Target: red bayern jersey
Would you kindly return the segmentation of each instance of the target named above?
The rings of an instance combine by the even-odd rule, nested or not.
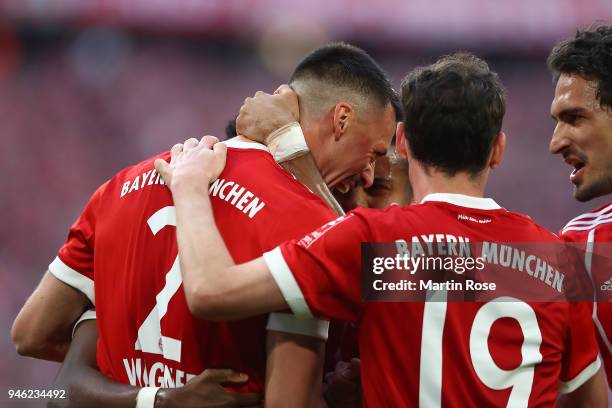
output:
[[[384,210],[356,210],[330,223],[302,239],[285,243],[263,256],[293,313],[304,316],[323,316],[357,321],[359,326],[359,347],[362,364],[362,383],[365,403],[371,407],[477,407],[500,406],[525,407],[555,406],[558,392],[572,392],[600,368],[592,321],[584,303],[556,302],[552,303],[512,302],[448,303],[444,301],[417,302],[366,302],[362,300],[360,270],[360,242],[422,241],[423,236],[437,236],[449,243],[461,238],[473,242],[561,242],[558,238],[537,225],[528,217],[502,209],[493,200],[452,194],[431,194],[421,204],[404,207],[392,206]]]
[[[575,243],[585,251],[585,265],[593,280],[599,294],[605,295],[612,292],[612,259],[612,201],[590,212],[583,214],[573,219],[561,230],[560,235],[564,240]],[[593,304],[593,317],[597,331],[601,354],[603,359],[609,386],[612,389],[612,305],[608,296],[603,296],[607,298]]]
[[[50,267],[50,271],[61,280],[85,293],[95,305],[99,328],[97,358],[100,371],[116,380],[139,386],[179,386],[207,368],[230,368],[249,374],[249,384],[241,389],[263,392],[265,377],[265,344],[266,328],[297,333],[326,336],[327,322],[294,326],[291,315],[262,316],[235,322],[210,322],[197,319],[190,314],[185,300],[177,255],[175,228],[175,214],[171,194],[154,168],[154,160],[158,157],[169,159],[168,152],[121,171],[97,190],[69,232],[69,237]],[[234,139],[228,142],[227,164],[222,174],[210,187],[211,202],[219,230],[235,262],[243,262],[258,256],[282,242],[308,232],[336,217],[327,206],[291,175],[278,166],[264,146]]]

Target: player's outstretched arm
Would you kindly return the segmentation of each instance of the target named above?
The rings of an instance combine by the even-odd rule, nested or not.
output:
[[[261,399],[256,393],[242,394],[225,390],[220,384],[225,383],[243,384],[247,379],[246,375],[227,370],[207,370],[187,383],[184,387],[158,390],[150,389],[139,395],[141,388],[115,382],[98,371],[96,363],[96,346],[98,335],[96,320],[87,320],[77,326],[72,344],[55,381],[54,388],[66,390],[66,399],[54,399],[47,405],[52,408],[80,407],[99,408],[113,407],[118,408],[134,408],[135,406],[144,408],[205,407],[258,407]]]
[[[559,400],[559,406],[565,408],[608,408],[608,389],[601,367],[598,372],[573,392],[563,395]]]
[[[262,257],[240,265],[235,265],[216,226],[208,193],[208,184],[217,178],[225,166],[226,147],[211,136],[205,136],[200,142],[188,140],[184,146],[173,146],[171,164],[159,159],[155,163],[156,168],[172,192],[177,216],[177,238],[184,289],[187,303],[192,313],[202,318],[213,320],[234,320],[265,313],[285,309],[287,305]]]
[[[17,351],[20,355],[56,361],[62,361],[70,345],[72,329],[76,321],[87,308],[91,307],[89,300],[83,293],[61,281],[47,271],[34,291],[27,300],[13,323],[11,335]]]

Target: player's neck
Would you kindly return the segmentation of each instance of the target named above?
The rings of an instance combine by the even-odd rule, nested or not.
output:
[[[476,176],[461,172],[451,176],[437,170],[429,169],[427,172],[422,169],[411,169],[410,173],[411,183],[414,195],[413,200],[416,203],[420,203],[428,194],[441,193],[458,194],[475,197],[483,197],[486,185],[487,174],[483,174]]]

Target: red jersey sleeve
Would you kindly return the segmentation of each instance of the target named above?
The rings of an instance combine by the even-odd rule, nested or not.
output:
[[[601,368],[601,362],[598,356],[598,347],[595,335],[595,330],[590,311],[591,309],[589,304],[585,302],[572,302],[568,304],[570,317],[569,315],[568,332],[566,337],[561,370],[559,391],[564,394],[572,392],[582,385],[596,373]]]
[[[80,291],[87,296],[94,306],[95,305],[94,286],[94,247],[96,216],[100,202],[100,197],[106,185],[105,183],[91,197],[84,210],[69,230],[68,238],[58,252],[57,256],[49,266],[49,270],[56,278]]]
[[[321,316],[343,320],[357,320],[361,312],[360,266],[361,262],[360,243],[368,241],[368,226],[357,213],[353,212],[332,221],[301,239],[284,243],[275,249],[263,255],[267,265],[288,304],[296,316],[306,318]]]

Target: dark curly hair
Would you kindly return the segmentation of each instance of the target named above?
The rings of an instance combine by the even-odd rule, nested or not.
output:
[[[547,63],[554,75],[555,83],[561,74],[576,74],[588,80],[597,81],[597,91],[596,96],[601,106],[612,110],[612,26],[606,25],[597,25],[583,30],[578,30],[575,36],[565,40],[554,47],[549,56]]]
[[[477,174],[485,168],[495,139],[500,131],[505,111],[505,91],[496,73],[491,70],[485,61],[469,53],[456,53],[441,58],[432,65],[418,68],[409,73],[402,82],[402,102],[405,118],[405,132],[413,157],[425,165],[434,167],[452,176],[459,172]]]

